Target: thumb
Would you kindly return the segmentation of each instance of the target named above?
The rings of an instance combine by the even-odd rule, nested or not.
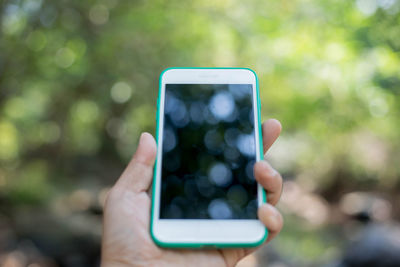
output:
[[[140,137],[139,143],[136,152],[133,157],[117,182],[115,186],[127,190],[132,191],[136,193],[147,191],[150,186],[152,179],[154,162],[155,162],[157,148],[156,143],[152,135],[148,133],[142,133]]]

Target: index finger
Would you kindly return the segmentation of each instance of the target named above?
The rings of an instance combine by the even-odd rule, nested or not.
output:
[[[279,136],[282,129],[281,123],[278,120],[274,119],[269,119],[262,124],[263,144],[263,148],[264,154],[266,153]]]

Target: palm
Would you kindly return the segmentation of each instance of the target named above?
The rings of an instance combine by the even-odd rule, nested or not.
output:
[[[144,265],[162,265],[159,263],[171,262],[172,266],[178,262],[184,266],[189,266],[195,262],[201,266],[208,264],[212,266],[228,266],[235,262],[245,254],[245,249],[223,250],[174,250],[162,249],[156,246],[151,238],[148,230],[150,221],[150,205],[151,201],[149,195],[145,192],[138,194],[133,194],[129,192],[117,192],[121,194],[113,193],[108,200],[108,208],[105,214],[105,225],[110,222],[109,235],[111,238],[103,241],[103,251],[107,251],[110,255],[119,255],[120,258],[123,252],[123,260],[117,260],[128,263],[137,263],[141,262]],[[142,251],[141,255],[138,255],[138,251]]]

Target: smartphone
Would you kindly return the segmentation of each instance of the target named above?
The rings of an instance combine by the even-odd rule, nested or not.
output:
[[[267,237],[267,229],[257,218],[257,210],[259,205],[267,200],[262,187],[255,181],[253,171],[255,162],[263,159],[260,117],[260,106],[257,77],[254,71],[246,68],[168,68],[160,76],[157,116],[157,154],[153,182],[151,221],[150,232],[155,243],[163,247],[191,248],[210,247],[250,247],[260,245]]]

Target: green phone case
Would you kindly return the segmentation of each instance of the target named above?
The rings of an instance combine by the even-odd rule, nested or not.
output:
[[[205,248],[209,247],[212,248],[224,248],[255,247],[260,245],[265,242],[268,236],[268,231],[265,227],[265,233],[263,237],[259,241],[252,243],[187,243],[168,243],[158,240],[154,234],[153,229],[154,216],[153,212],[154,210],[154,206],[155,186],[153,186],[152,189],[151,220],[150,223],[150,233],[153,240],[157,245],[161,247],[172,248]],[[162,87],[162,77],[164,73],[168,70],[175,69],[245,69],[250,71],[254,73],[256,80],[257,113],[258,121],[259,141],[260,159],[263,160],[264,156],[263,151],[263,147],[261,127],[261,106],[259,93],[259,89],[258,78],[256,74],[252,69],[248,68],[207,68],[195,67],[191,68],[187,67],[175,67],[166,69],[160,74],[159,83],[159,89],[157,101],[157,113],[156,117],[157,122],[156,129],[156,140],[158,145],[159,135],[159,121],[160,98]],[[266,203],[266,193],[264,189],[262,189],[262,195],[263,203]],[[153,185],[156,180],[156,171],[157,161],[154,166]]]

